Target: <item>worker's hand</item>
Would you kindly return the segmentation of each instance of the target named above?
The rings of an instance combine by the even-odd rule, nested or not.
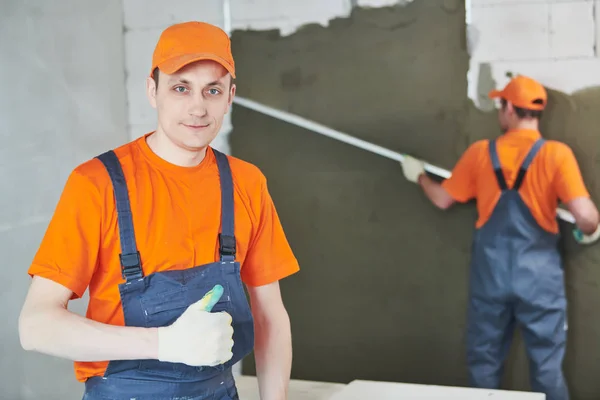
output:
[[[573,231],[573,235],[578,244],[590,244],[596,242],[600,237],[600,225],[599,225],[595,232],[590,235],[586,235],[578,228],[574,229]]]
[[[402,163],[403,169],[404,174],[407,180],[416,184],[420,175],[424,173],[424,162],[422,161],[407,155],[404,155],[404,159]]]
[[[227,312],[214,313],[210,312],[223,294],[223,286],[217,285],[200,300],[189,306],[183,314],[170,326],[158,328],[158,360],[168,362],[178,362],[193,366],[214,366],[224,363],[232,358],[233,337],[232,318]]]

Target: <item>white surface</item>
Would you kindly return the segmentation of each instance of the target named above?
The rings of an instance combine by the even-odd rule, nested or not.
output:
[[[407,399],[414,400],[440,400],[444,399],[463,400],[546,400],[546,395],[538,393],[480,389],[442,386],[356,380],[349,384],[296,380],[291,380],[288,393],[288,400],[390,400]],[[235,378],[240,400],[260,400],[258,385],[256,377],[250,376],[240,376]]]
[[[596,38],[596,24],[594,12],[594,2],[590,0],[585,1],[550,4],[549,8],[550,14],[549,27],[550,57],[555,58],[586,57],[592,57],[596,55],[594,49]]]
[[[445,399],[468,400],[545,400],[545,394],[509,391],[478,389],[427,385],[407,384],[387,382],[364,381],[358,380],[350,383],[341,390],[328,399],[331,400],[363,400],[367,399],[388,400],[408,399],[413,400],[432,400]]]
[[[600,38],[599,20],[600,8],[600,0],[472,0],[465,3],[470,24],[468,31],[469,52],[471,56],[468,76],[468,96],[479,107],[488,110],[491,104],[487,98],[488,84],[490,77],[498,88],[503,87],[508,81],[506,73],[529,75],[548,87],[568,94],[600,84],[600,76],[597,72],[600,61],[600,46],[595,45]],[[480,85],[480,72],[483,68],[484,73],[482,81],[486,87]],[[491,69],[491,77],[487,76],[488,65]]]
[[[328,400],[333,395],[343,389],[345,385],[337,383],[318,382],[299,380],[291,380],[289,387],[288,396],[287,400]],[[250,376],[240,376],[235,378],[240,400],[260,400],[257,378]]]
[[[479,31],[477,48],[472,56],[479,60],[491,61],[502,60],[526,60],[547,58],[550,53],[549,26],[549,11],[551,7],[547,4],[526,2],[501,6],[493,6],[477,7],[475,0],[471,12],[472,21]]]

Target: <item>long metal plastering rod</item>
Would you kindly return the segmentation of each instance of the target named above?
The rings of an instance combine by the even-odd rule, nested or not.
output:
[[[360,139],[291,113],[276,109],[246,98],[235,96],[233,102],[241,106],[272,117],[314,132],[334,139],[399,162],[403,162],[404,155],[375,144]],[[451,171],[426,163],[424,167],[427,172],[445,179],[448,179],[451,175]],[[561,208],[557,208],[557,213],[558,217],[567,222],[575,224],[575,220],[572,214],[568,211]]]

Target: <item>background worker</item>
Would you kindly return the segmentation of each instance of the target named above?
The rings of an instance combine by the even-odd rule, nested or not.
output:
[[[238,399],[230,367],[254,350],[261,399],[285,399],[290,375],[292,352],[289,318],[283,304],[278,281],[300,270],[289,246],[262,174],[256,166],[214,150],[209,145],[218,133],[235,94],[235,69],[228,36],[219,28],[198,21],[172,25],[161,34],[154,53],[146,90],[151,105],[157,110],[157,130],[80,165],[70,175],[29,272],[33,279],[19,319],[20,340],[25,349],[74,360],[76,379],[85,383],[84,399]],[[88,288],[90,300],[85,318],[67,310],[68,300],[81,297]],[[242,283],[247,287],[252,308],[248,305]]]
[[[440,184],[425,175],[422,161],[407,156],[403,164],[403,171],[408,180],[419,184],[428,198],[440,209],[446,209],[456,202],[465,202],[476,198],[478,214],[472,249],[467,337],[467,356],[470,384],[482,388],[499,389],[504,365],[516,323],[521,325],[531,367],[531,384],[534,391],[545,393],[548,400],[564,400],[570,398],[562,370],[567,328],[566,302],[562,261],[557,246],[559,231],[556,216],[558,200],[565,204],[576,220],[575,239],[581,243],[593,243],[600,235],[598,210],[590,199],[571,149],[566,144],[543,139],[539,131],[539,118],[547,103],[547,93],[542,85],[530,78],[520,76],[511,80],[503,90],[490,92],[490,97],[501,100],[498,115],[503,135],[494,140],[481,140],[471,145],[458,161],[450,178]]]

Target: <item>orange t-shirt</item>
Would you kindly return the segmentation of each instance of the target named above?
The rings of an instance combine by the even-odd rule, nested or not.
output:
[[[556,210],[559,199],[563,204],[579,197],[589,197],[573,152],[567,145],[556,141],[547,140],[532,162],[525,176],[519,192],[523,200],[540,226],[548,232],[558,233],[558,224],[556,220]],[[482,227],[491,215],[501,193],[489,153],[489,141],[481,140],[471,145],[457,163],[450,178],[444,181],[442,185],[454,200],[461,202],[465,202],[476,198],[478,214],[476,228]],[[513,130],[506,133],[496,140],[498,156],[508,188],[512,188],[522,163],[535,141],[542,136],[537,130]]]
[[[116,149],[128,187],[138,250],[140,254],[145,275],[160,271],[183,269],[219,261],[218,236],[221,220],[221,195],[219,177],[215,156],[209,148],[202,163],[194,167],[182,167],[171,164],[158,157],[146,144],[146,135]],[[73,298],[80,298],[89,287],[88,318],[111,325],[124,325],[124,318],[121,305],[118,284],[123,282],[119,257],[121,251],[113,187],[106,169],[98,159],[92,159],[78,166],[69,177],[39,249],[28,272],[58,282],[73,291]],[[288,243],[266,184],[266,179],[257,167],[228,155],[234,184],[235,234],[237,241],[237,259],[241,265],[241,276],[244,283],[253,286],[266,285],[299,271],[299,265]],[[81,382],[92,376],[103,375],[108,362],[75,362],[75,377]]]

